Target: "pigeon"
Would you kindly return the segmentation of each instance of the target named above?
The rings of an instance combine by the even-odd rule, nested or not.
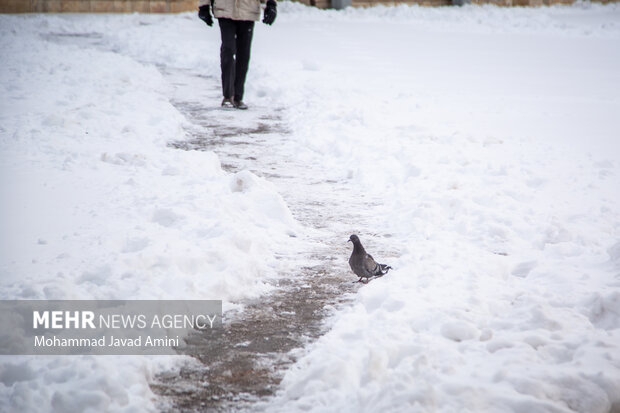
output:
[[[354,247],[353,251],[349,259],[349,264],[353,272],[360,278],[357,282],[368,283],[371,277],[380,277],[386,274],[393,267],[383,264],[378,264],[371,255],[367,253],[362,245],[358,236],[354,234],[350,236],[349,241],[353,243]],[[362,281],[365,277],[366,281]]]

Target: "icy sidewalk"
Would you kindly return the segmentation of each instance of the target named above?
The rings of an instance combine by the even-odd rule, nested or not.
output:
[[[191,411],[202,409],[224,411],[248,408],[259,400],[275,394],[284,371],[296,360],[302,349],[326,332],[325,317],[351,299],[350,294],[358,289],[346,263],[350,247],[346,242],[352,227],[368,232],[360,227],[361,222],[367,220],[373,203],[377,206],[381,201],[378,196],[373,200],[356,195],[346,180],[332,181],[323,176],[318,159],[290,156],[296,149],[281,108],[253,106],[248,111],[226,110],[219,107],[220,88],[217,79],[186,70],[163,68],[166,78],[174,88],[171,101],[191,122],[190,135],[187,139],[170,142],[170,146],[182,150],[216,152],[227,172],[249,171],[269,179],[283,196],[296,219],[306,227],[304,249],[291,256],[278,256],[284,264],[276,283],[277,288],[259,299],[243,303],[243,312],[227,312],[224,331],[216,337],[195,335],[190,338],[188,348],[183,351],[201,362],[189,363],[180,370],[160,374],[151,386],[157,394],[164,396],[162,410]],[[248,173],[237,173],[239,191],[245,191],[252,183]]]

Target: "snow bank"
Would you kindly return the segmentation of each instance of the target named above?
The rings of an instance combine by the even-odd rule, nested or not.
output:
[[[232,178],[223,172],[215,154],[179,151],[166,146],[169,141],[184,139],[184,119],[166,99],[167,86],[156,69],[119,54],[43,41],[37,34],[27,35],[29,23],[38,24],[36,20],[5,19],[2,48],[7,58],[3,68],[3,200],[3,263],[4,297],[46,299],[96,298],[207,298],[238,299],[241,294],[256,294],[266,291],[261,279],[273,272],[264,258],[292,234],[295,224],[282,200],[268,183],[247,173]],[[241,190],[230,184],[231,178],[253,184]],[[8,26],[19,22],[27,25],[18,32]]]
[[[187,152],[166,147],[169,142],[186,139],[184,129],[191,126],[167,99],[170,89],[157,69],[126,54],[113,52],[115,39],[105,41],[104,34],[119,31],[129,18],[135,25],[140,16],[65,17],[35,16],[0,16],[0,49],[4,60],[0,69],[0,154],[0,254],[0,297],[4,299],[222,299],[226,310],[241,298],[254,297],[270,290],[264,280],[277,275],[278,267],[274,254],[296,248],[291,239],[299,229],[285,203],[270,183],[246,171],[231,176],[223,171],[215,153]],[[155,372],[164,367],[171,368],[181,358],[165,357],[21,357],[3,359],[0,364],[0,411],[142,411],[155,409],[154,397],[147,384]],[[148,40],[143,33],[139,41],[126,43],[146,45]]]

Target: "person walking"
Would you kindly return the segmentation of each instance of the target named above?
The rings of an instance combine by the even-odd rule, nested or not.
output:
[[[198,16],[209,26],[213,26],[212,10],[214,15],[218,20],[222,41],[220,51],[222,88],[223,96],[222,107],[228,108],[247,109],[248,107],[243,101],[244,87],[249,64],[254,23],[260,19],[261,8],[260,0],[199,0],[199,9]],[[264,12],[263,23],[270,25],[275,21],[277,13],[277,4],[275,0],[267,0]]]

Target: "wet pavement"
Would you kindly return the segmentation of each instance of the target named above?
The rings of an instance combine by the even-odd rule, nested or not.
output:
[[[244,302],[242,311],[228,312],[224,315],[224,328],[216,333],[190,335],[183,352],[199,362],[188,364],[178,371],[160,374],[151,385],[154,392],[164,397],[163,411],[227,411],[252,410],[256,401],[263,400],[275,393],[286,368],[293,363],[306,345],[326,332],[325,319],[338,307],[347,303],[360,284],[353,284],[356,279],[349,271],[347,261],[350,251],[347,241],[356,219],[349,208],[342,208],[342,198],[349,190],[345,183],[321,178],[321,173],[305,163],[300,163],[286,153],[291,149],[290,134],[280,108],[251,108],[247,111],[219,108],[219,84],[215,79],[177,70],[160,69],[175,88],[174,105],[196,126],[195,130],[188,130],[189,138],[182,141],[170,142],[169,146],[180,150],[211,151],[216,152],[225,170],[232,172],[247,169],[275,184],[296,219],[307,227],[328,231],[329,238],[314,240],[312,249],[295,257],[284,257],[299,265],[287,265],[295,269],[272,281],[275,288],[272,293],[257,300]]]

